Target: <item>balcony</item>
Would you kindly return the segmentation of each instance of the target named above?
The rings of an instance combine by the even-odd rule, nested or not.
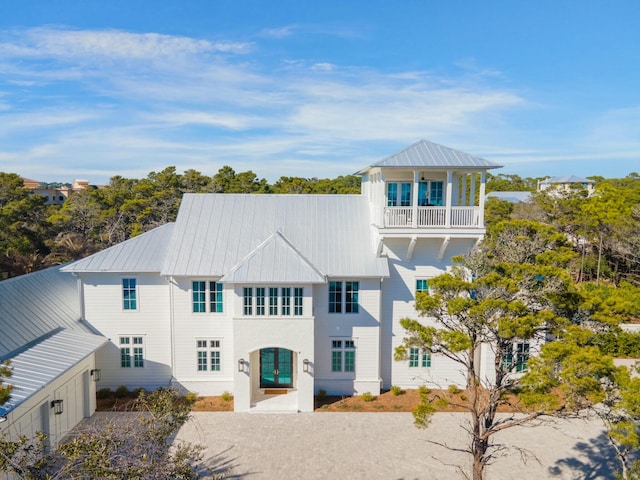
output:
[[[385,207],[384,212],[384,228],[418,228],[441,227],[484,227],[480,223],[480,207],[474,206],[454,206],[450,207],[449,217],[447,215],[447,207],[428,206],[415,208],[411,206],[405,207]],[[417,214],[417,220],[414,224],[414,210]]]

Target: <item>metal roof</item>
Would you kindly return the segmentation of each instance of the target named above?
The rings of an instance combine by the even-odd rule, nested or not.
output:
[[[299,252],[284,237],[279,231],[273,234],[253,251],[239,264],[234,267],[220,279],[221,282],[238,283],[325,283],[327,278],[319,271]]]
[[[70,264],[62,269],[63,272],[160,272],[167,247],[170,241],[174,226],[172,222],[104,250],[88,257]]]
[[[336,277],[385,277],[389,275],[386,259],[376,257],[373,245],[368,200],[361,195],[266,195],[244,194],[186,194],[183,198],[162,272],[163,275],[182,276],[222,276],[229,273],[246,257],[276,232],[280,232],[303,258],[325,275]],[[251,263],[251,274],[257,278],[268,278],[275,275],[274,271],[282,267],[272,258],[267,260],[267,255],[261,255],[262,263]]]
[[[526,202],[531,199],[532,193],[527,191],[495,191],[487,194],[485,198],[489,198],[493,197],[508,201],[514,203]]]
[[[31,396],[46,386],[103,345],[109,340],[105,337],[72,331],[64,329],[52,335],[43,337],[41,341],[20,353],[11,359],[11,365],[13,369],[9,382],[13,387],[9,401],[0,407],[0,415],[4,415],[14,409]]]
[[[61,273],[61,267],[58,266],[0,282],[0,359],[5,358],[55,329],[61,327],[84,332],[92,332],[88,325],[80,321],[81,317],[77,281],[72,275]]]
[[[444,146],[424,140],[420,140],[401,151],[393,155],[387,157],[357,172],[357,174],[362,174],[374,167],[397,168],[421,168],[425,169],[448,168],[469,168],[486,170],[500,167],[502,166],[482,158],[478,157]]]
[[[540,181],[540,184],[550,184],[559,183],[563,184],[568,183],[591,183],[591,184],[595,183],[594,181],[573,175],[562,176],[550,177],[544,180]]]

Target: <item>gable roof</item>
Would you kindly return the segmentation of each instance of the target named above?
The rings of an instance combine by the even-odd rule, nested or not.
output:
[[[502,166],[493,162],[444,146],[424,140],[420,140],[399,152],[383,159],[357,172],[357,174],[362,174],[374,167],[397,168],[419,168],[423,169],[444,168],[460,168],[489,169],[498,168]]]
[[[232,269],[220,279],[221,282],[240,283],[254,282],[259,283],[325,283],[325,276],[319,271],[298,251],[286,239],[280,232],[275,232]]]
[[[160,272],[166,249],[169,244],[174,227],[174,223],[168,223],[118,244],[85,258],[72,263],[61,269],[64,272]]]
[[[81,321],[80,306],[77,281],[73,276],[62,273],[60,266],[5,280],[0,283],[0,360],[10,357],[12,354],[60,327],[87,333],[92,331],[88,325]]]
[[[358,195],[288,195],[222,194],[186,194],[183,198],[162,271],[162,275],[181,276],[222,276],[228,273],[277,230],[303,259],[324,275],[336,277],[385,277],[389,275],[386,259],[376,257],[373,244],[368,203],[365,197]],[[267,248],[284,252],[282,244],[274,243],[261,251],[259,258],[264,258]],[[257,257],[246,268],[256,269]]]

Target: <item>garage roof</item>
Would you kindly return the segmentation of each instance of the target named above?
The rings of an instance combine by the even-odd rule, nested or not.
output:
[[[9,401],[0,407],[0,415],[5,415],[14,409],[28,398],[62,375],[83,359],[90,355],[108,341],[106,337],[78,332],[67,329],[60,329],[43,338],[11,359],[13,370],[9,383],[14,386]]]

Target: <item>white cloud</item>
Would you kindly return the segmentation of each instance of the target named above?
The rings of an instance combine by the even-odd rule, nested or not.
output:
[[[26,31],[19,35],[4,35],[9,38],[0,44],[0,55],[7,57],[49,57],[61,59],[87,59],[94,61],[101,58],[139,60],[144,59],[172,59],[206,53],[224,53],[245,54],[251,51],[252,44],[243,42],[219,42],[153,33],[132,33],[113,30],[96,31],[49,28],[34,28]]]

